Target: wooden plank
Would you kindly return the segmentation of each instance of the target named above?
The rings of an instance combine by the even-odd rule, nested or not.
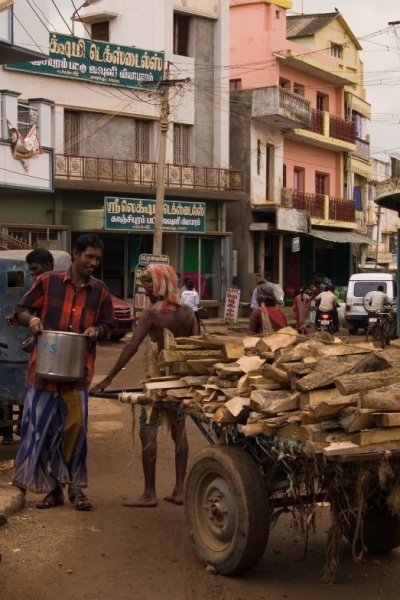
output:
[[[173,379],[170,378],[166,379],[161,379],[148,381],[143,383],[145,390],[160,390],[164,389],[183,388],[187,387],[187,383],[178,378]]]
[[[343,395],[347,395],[357,392],[364,392],[378,388],[382,388],[394,384],[400,384],[400,373],[397,369],[392,368],[382,371],[369,373],[365,373],[362,378],[358,373],[352,374],[335,375],[334,382],[336,386]]]
[[[319,360],[316,367],[310,374],[306,375],[294,383],[294,388],[303,391],[308,391],[326,387],[332,384],[336,378],[352,370],[361,359],[362,356],[353,356],[349,355],[344,357],[336,357]]]
[[[372,413],[372,420],[377,427],[396,427],[400,426],[400,412],[396,413]],[[374,409],[363,409],[371,411]]]
[[[364,408],[375,408],[375,412],[383,412],[385,411],[400,412],[400,383],[396,383],[388,386],[383,386],[380,388],[361,393],[361,406]]]
[[[249,412],[250,406],[250,398],[238,396],[235,396],[229,400],[225,402],[225,406],[233,416],[238,416],[242,412],[247,409]]]
[[[385,428],[365,430],[354,434],[354,438],[352,441],[358,445],[363,446],[388,442],[395,441],[400,441],[400,427],[388,427],[390,428]]]
[[[274,381],[285,384],[289,384],[289,377],[287,373],[281,369],[276,366],[268,364],[266,364],[261,368],[261,372],[263,376],[268,378]]]
[[[237,360],[235,364],[236,364],[241,368],[243,373],[248,373],[252,371],[256,371],[262,367],[265,363],[265,359],[263,359],[258,356],[243,356]]]
[[[373,426],[372,416],[373,412],[373,409],[368,409],[360,408],[356,406],[350,406],[345,408],[341,411],[339,420],[339,424],[345,431],[349,433],[361,430],[362,429],[367,429]]]
[[[204,349],[206,350],[187,351],[185,350],[181,351],[179,350],[163,350],[159,353],[158,362],[158,366],[167,366],[171,365],[176,362],[181,362],[189,360],[194,360],[215,358],[215,363],[222,358],[222,354],[221,350]]]
[[[262,404],[263,405],[259,404],[259,409],[263,414],[268,415],[272,415],[276,414],[280,412],[289,411],[298,409],[298,396],[295,394],[285,398],[281,398],[271,399]]]
[[[350,406],[356,406],[359,399],[359,394],[354,394],[350,396],[342,396],[339,392],[335,395],[330,393],[332,390],[322,390],[328,392],[323,399],[322,394],[320,394],[320,400],[314,404],[309,404],[309,409],[310,413],[319,418],[337,414],[344,408]]]
[[[395,441],[391,441],[360,446],[354,443],[350,442],[335,443],[325,447],[322,451],[326,456],[363,454],[367,454],[373,452],[381,452],[387,450],[400,450],[400,440]]]
[[[179,399],[190,397],[194,394],[189,390],[191,389],[187,387],[185,388],[181,388],[169,389],[167,393],[168,397]]]

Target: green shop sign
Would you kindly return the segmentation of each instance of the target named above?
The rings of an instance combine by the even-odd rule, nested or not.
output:
[[[105,229],[112,230],[147,231],[154,231],[155,212],[156,200],[148,200],[125,198],[105,197]],[[165,201],[163,215],[163,231],[180,232],[194,232],[203,233],[205,230],[205,203],[194,202]]]
[[[133,47],[121,46],[103,42],[70,36],[58,33],[50,33],[49,52],[49,59],[45,60],[18,63],[5,65],[7,69],[26,72],[72,79],[107,85],[130,87],[140,87],[143,82],[158,82],[163,78],[164,62],[164,53],[144,50]]]

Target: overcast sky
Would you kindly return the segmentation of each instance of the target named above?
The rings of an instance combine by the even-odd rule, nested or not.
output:
[[[362,47],[361,57],[364,63],[364,85],[367,95],[367,101],[371,103],[372,109],[372,115],[369,131],[371,135],[371,152],[372,158],[389,161],[391,154],[398,153],[400,159],[400,24],[396,26],[388,26],[389,22],[400,21],[400,0],[388,0],[384,1],[372,0],[293,0],[293,8],[287,14],[316,13],[324,13],[333,12],[337,8],[360,43]]]

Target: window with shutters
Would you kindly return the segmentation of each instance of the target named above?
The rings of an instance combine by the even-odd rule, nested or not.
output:
[[[79,155],[80,149],[80,113],[75,111],[64,110],[64,154],[74,156]]]
[[[178,14],[174,14],[174,23],[173,48],[174,54],[185,56],[189,56],[189,39],[191,19],[189,17]]]
[[[173,160],[174,164],[181,164],[186,165],[190,163],[190,146],[191,126],[182,124],[174,124],[173,131]]]
[[[91,37],[95,40],[109,42],[110,40],[109,21],[104,21],[100,22],[94,23],[91,26]]]
[[[134,159],[135,161],[148,162],[150,161],[150,122],[143,120],[135,120],[135,148]]]

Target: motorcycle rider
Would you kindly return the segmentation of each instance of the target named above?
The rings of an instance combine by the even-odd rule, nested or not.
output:
[[[328,312],[332,316],[334,333],[335,332],[339,331],[339,325],[337,309],[338,305],[338,301],[336,296],[334,292],[335,287],[332,285],[328,285],[323,292],[319,293],[315,298],[316,306],[316,329],[320,326],[319,322],[321,318],[321,312]]]
[[[384,291],[384,285],[379,285],[376,291],[372,292],[370,298],[370,310],[375,312],[383,309],[385,306],[390,304],[390,301],[387,295]]]

